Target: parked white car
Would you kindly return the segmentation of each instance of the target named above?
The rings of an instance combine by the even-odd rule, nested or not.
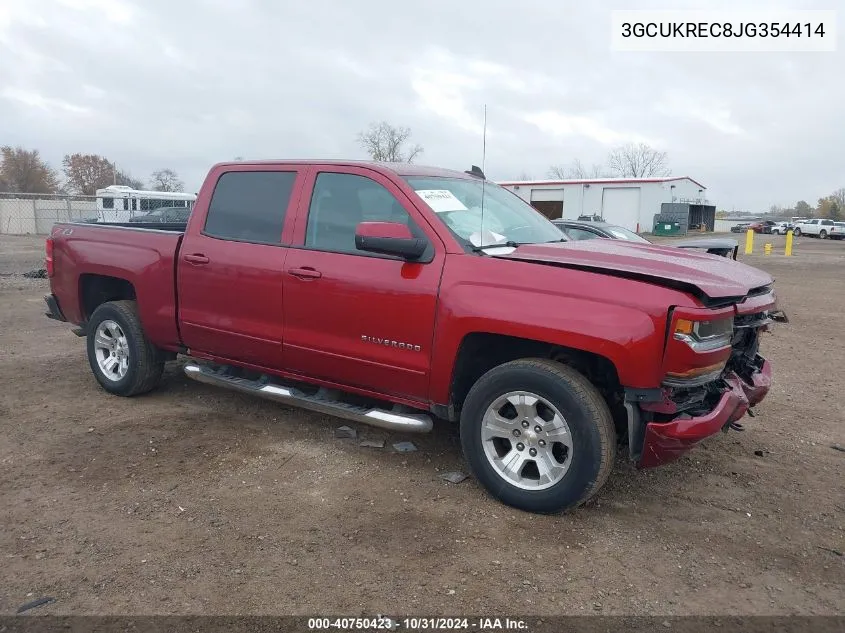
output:
[[[834,221],[829,219],[812,219],[803,221],[797,224],[794,231],[795,236],[805,235],[817,237],[824,239],[828,237],[834,225]]]
[[[794,229],[794,225],[789,222],[776,222],[771,228],[771,234],[786,235],[788,231]]]
[[[845,222],[836,221],[830,231],[829,236],[830,239],[842,240],[845,239]]]

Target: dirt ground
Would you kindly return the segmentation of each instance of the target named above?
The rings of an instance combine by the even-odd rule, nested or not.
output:
[[[757,237],[757,249],[770,240],[779,254],[740,257],[774,274],[781,303],[792,321],[764,338],[763,351],[774,362],[775,385],[744,433],[719,434],[680,461],[655,470],[637,471],[619,458],[610,481],[593,505],[560,516],[536,516],[509,509],[490,499],[472,479],[456,485],[440,480],[439,473],[464,468],[454,428],[442,424],[426,437],[402,437],[359,426],[359,438],[385,438],[387,449],[361,448],[357,441],[336,439],[333,430],[345,422],[191,382],[173,362],[160,389],[132,400],[109,396],[98,387],[87,366],[83,340],[43,315],[48,282],[19,275],[41,265],[43,238],[0,236],[0,565],[0,613],[13,613],[22,603],[47,595],[56,599],[36,613],[77,614],[198,614],[396,615],[707,614],[844,614],[845,604],[845,454],[830,447],[845,444],[843,314],[845,310],[845,242],[797,239],[794,258],[783,257],[783,237]],[[391,443],[411,438],[420,450],[406,455],[392,451]]]

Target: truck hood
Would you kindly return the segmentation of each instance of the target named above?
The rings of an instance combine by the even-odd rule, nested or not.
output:
[[[690,292],[706,304],[721,303],[738,300],[750,294],[761,294],[767,286],[773,283],[772,277],[763,271],[728,258],[687,249],[629,242],[622,240],[596,239],[558,243],[523,245],[509,253],[493,255],[500,258],[589,271],[604,274],[641,280]]]

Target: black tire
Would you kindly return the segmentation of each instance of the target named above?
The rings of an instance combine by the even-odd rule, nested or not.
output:
[[[793,235],[794,237],[798,237],[801,235],[801,231],[800,228],[795,228],[793,231]]]
[[[596,494],[605,483],[612,469],[616,448],[616,435],[611,413],[602,395],[582,374],[568,366],[547,359],[522,359],[498,366],[482,376],[471,389],[463,405],[460,423],[461,441],[464,455],[474,475],[490,494],[505,504],[530,512],[541,513],[554,513],[583,504]],[[523,489],[511,483],[496,471],[486,456],[481,435],[484,414],[497,398],[509,392],[519,390],[531,392],[547,400],[558,409],[569,427],[573,448],[569,468],[558,482],[545,489],[537,490]]]
[[[142,394],[150,391],[156,387],[162,376],[164,365],[164,355],[145,336],[137,311],[136,302],[127,300],[102,303],[94,312],[87,325],[87,351],[89,364],[96,379],[105,390],[113,394],[127,397]],[[111,379],[102,370],[97,359],[95,342],[97,329],[106,320],[114,321],[122,330],[128,344],[128,369],[123,377],[118,380]]]
[[[822,229],[819,234],[819,238],[822,239],[826,239],[827,237],[827,231],[823,229]]]

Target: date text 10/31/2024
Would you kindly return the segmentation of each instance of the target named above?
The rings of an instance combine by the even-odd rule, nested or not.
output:
[[[457,618],[439,617],[435,618],[417,617],[396,618],[382,617],[372,618],[308,618],[308,631],[317,631],[321,630],[334,631],[397,630],[401,629],[415,631],[445,631],[450,630],[483,632],[488,631],[528,631],[528,623],[521,619],[490,617],[492,618]]]

